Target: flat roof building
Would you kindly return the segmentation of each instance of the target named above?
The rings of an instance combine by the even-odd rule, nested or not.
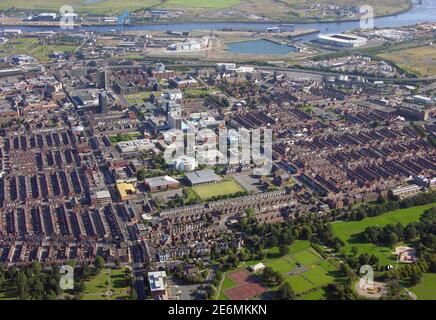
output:
[[[122,201],[126,201],[131,195],[136,193],[136,189],[133,184],[127,183],[118,183],[116,186],[117,191],[119,196]]]
[[[397,196],[401,198],[409,196],[417,193],[420,192],[421,188],[421,187],[415,184],[410,184],[412,185],[402,186],[391,190],[392,195]]]
[[[106,204],[110,203],[112,200],[110,193],[108,190],[101,190],[103,191],[98,191],[92,194],[91,197],[91,204],[95,205],[100,204],[98,205]]]
[[[155,272],[149,272],[148,275],[148,279],[150,287],[150,290],[152,295],[155,300],[166,300],[168,299],[167,294],[167,276],[165,271],[157,271]]]
[[[178,181],[174,179],[169,176],[159,176],[161,177],[156,177],[145,179],[145,184],[147,188],[148,188],[150,192],[157,192],[164,191],[168,189],[175,189],[179,187],[180,185],[179,181]]]
[[[265,269],[265,265],[263,263],[259,263],[249,267],[249,269],[253,272],[257,272],[261,271]]]
[[[142,139],[138,140],[134,140],[125,142],[120,142],[116,145],[121,153],[128,153],[144,151],[151,150],[155,148],[155,145],[150,140],[146,139]]]
[[[186,177],[191,185],[199,185],[204,184],[215,183],[221,180],[221,179],[214,171],[210,169],[206,169],[206,170],[199,171],[186,173]]]

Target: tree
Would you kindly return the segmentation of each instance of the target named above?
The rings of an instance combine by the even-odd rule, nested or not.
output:
[[[251,256],[250,251],[246,248],[242,248],[239,253],[239,257],[241,261],[245,261],[249,260]]]
[[[57,300],[57,296],[55,292],[54,291],[50,291],[46,296],[45,299],[50,300]]]
[[[357,256],[357,255],[359,251],[357,247],[355,246],[354,245],[351,249],[351,254],[352,252],[353,256]]]
[[[248,217],[249,217],[253,215],[254,215],[255,211],[253,208],[247,208],[245,211]]]
[[[84,281],[79,281],[77,285],[76,287],[75,285],[75,291],[80,292],[82,293],[86,291],[86,285]]]
[[[432,255],[430,259],[429,268],[429,272],[436,273],[436,255]]]
[[[132,288],[129,298],[131,300],[138,300],[137,292],[136,292],[135,288]]]
[[[386,243],[389,245],[393,245],[397,243],[399,239],[397,234],[396,234],[392,232],[388,234],[386,238]]]
[[[28,279],[25,273],[21,271],[18,271],[16,280],[18,292],[18,297],[22,300],[27,300],[29,297],[29,290]]]
[[[146,177],[145,171],[141,169],[142,170],[138,170],[137,175],[138,182],[139,181],[144,181]]]
[[[40,279],[39,278],[35,278],[31,286],[31,295],[33,299],[38,300],[42,300],[44,296],[44,286]]]
[[[416,238],[417,236],[417,232],[416,228],[412,225],[408,225],[405,229],[405,236],[406,240],[412,240]]]
[[[423,275],[421,271],[417,270],[414,270],[410,276],[409,279],[412,286],[419,284],[421,282],[422,278]]]
[[[278,238],[276,236],[272,235],[266,237],[264,241],[265,247],[269,248],[274,247],[278,245]]]
[[[328,285],[327,284],[326,290],[331,299],[338,300],[354,300],[355,296],[352,289],[351,289],[349,285],[345,284],[333,283]]]
[[[288,254],[289,253],[289,249],[288,246],[287,246],[283,244],[279,246],[279,252],[280,256],[284,256]]]
[[[83,279],[88,280],[91,275],[91,270],[88,264],[86,263],[84,263],[82,267],[82,275]]]
[[[302,240],[311,240],[312,236],[312,231],[310,227],[308,226],[304,226],[301,230],[301,234],[300,236]]]
[[[280,243],[288,245],[292,245],[294,243],[295,239],[292,235],[292,231],[289,228],[285,227],[280,234],[279,241]]]
[[[205,298],[208,299],[210,299],[216,295],[217,289],[212,285],[207,285],[204,290],[205,294]]]
[[[104,259],[100,256],[96,256],[95,261],[95,266],[98,272],[100,272],[103,268],[105,263]]]
[[[31,269],[34,274],[39,275],[41,272],[41,268],[42,270],[41,264],[37,261],[33,261],[31,265]]]
[[[124,274],[125,274],[125,278],[127,279],[131,279],[132,275],[132,270],[130,268],[126,268]]]
[[[279,300],[293,300],[295,299],[295,295],[293,290],[289,283],[287,281],[280,286],[276,292],[276,298]]]
[[[271,267],[266,267],[263,272],[262,277],[263,282],[268,285],[271,286],[275,286],[281,284],[283,281],[283,277],[279,272],[275,272]]]

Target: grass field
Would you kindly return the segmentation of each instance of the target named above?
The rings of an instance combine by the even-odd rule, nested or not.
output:
[[[226,274],[222,285],[220,294],[218,299],[221,300],[229,300],[229,299],[224,293],[225,290],[235,287],[237,284],[230,278],[229,278],[227,274]]]
[[[334,19],[337,17],[324,16],[322,9],[317,9],[311,6],[318,4],[331,4],[331,0],[312,0],[309,6],[307,0],[284,0],[280,1],[272,0],[161,0],[127,0],[123,1],[115,0],[96,0],[92,1],[78,0],[36,0],[32,1],[24,0],[2,0],[0,3],[0,9],[18,8],[19,9],[31,9],[45,11],[54,11],[59,12],[59,8],[63,5],[68,4],[72,6],[76,12],[83,13],[97,13],[116,14],[125,9],[132,11],[148,8],[173,9],[181,9],[186,10],[190,13],[189,17],[194,17],[210,19],[221,19],[227,15],[215,15],[214,11],[226,10],[232,8],[240,12],[235,16],[228,16],[231,18],[247,19],[250,14],[266,16],[272,19],[302,20],[307,19]],[[368,4],[374,6],[376,15],[392,14],[408,8],[409,4],[409,0],[387,0],[383,1],[371,0],[335,0],[335,4],[344,5],[353,4],[357,6]],[[206,17],[203,15],[207,13]]]
[[[288,272],[296,267],[296,264],[293,262],[285,258],[281,258],[279,259],[275,259],[268,262],[264,264],[268,267],[271,267],[272,269],[281,273],[285,273]]]
[[[152,93],[156,95],[156,96],[160,96],[160,93],[154,92],[142,92],[134,94],[126,95],[124,97],[129,104],[141,104],[143,103],[150,98],[150,96]]]
[[[115,0],[96,0],[93,2],[87,2],[83,0],[36,0],[32,1],[24,0],[18,0],[14,1],[10,0],[4,0],[0,2],[0,9],[16,8],[40,10],[52,10],[58,12],[60,7],[67,4],[73,6],[74,10],[80,12],[99,13],[103,12],[108,13],[116,13],[125,9],[134,10],[144,8],[156,7],[173,9],[176,8],[197,8],[218,9],[231,7],[240,3],[240,0],[170,0],[166,1],[156,0],[127,0],[123,1]]]
[[[48,45],[40,46],[37,38],[15,38],[17,39],[12,39],[3,44],[0,45],[0,56],[7,56],[21,54],[28,54],[33,56],[41,62],[45,62],[49,61],[48,55],[54,52],[74,52],[77,46],[65,44],[52,45]]]
[[[381,247],[371,243],[362,243],[359,238],[359,234],[363,232],[367,226],[384,226],[388,224],[393,224],[400,223],[404,225],[418,220],[424,211],[436,205],[436,203],[393,211],[376,217],[367,218],[360,221],[332,223],[333,233],[345,242],[344,252],[350,253],[353,246],[357,247],[360,253],[358,254],[367,253],[373,254],[380,258],[380,263],[385,265],[395,263],[396,259],[392,253],[394,248],[385,247]]]
[[[322,258],[312,250],[306,250],[297,253],[292,256],[292,258],[300,264],[303,265],[308,265],[313,264],[317,262]]]
[[[338,279],[338,272],[335,266],[328,261],[322,258],[310,245],[308,241],[297,240],[294,244],[289,247],[289,254],[283,257],[278,257],[278,248],[274,247],[267,250],[267,258],[261,261],[248,261],[242,264],[238,269],[227,272],[229,273],[247,268],[247,267],[260,262],[264,263],[265,265],[282,274],[286,282],[290,284],[294,291],[298,295],[298,299],[307,300],[314,300],[324,298],[324,290],[321,288],[326,284],[334,282]],[[219,300],[229,300],[223,292],[227,289],[235,287],[237,285],[226,275],[220,292],[218,296]],[[306,272],[292,276],[288,274],[297,267],[297,262],[306,268]]]
[[[393,62],[406,71],[415,74],[419,76],[431,76],[436,75],[436,46],[427,46],[425,47],[419,47],[396,51],[379,54],[378,56],[382,58]]]
[[[133,140],[137,139],[142,135],[138,132],[134,132],[134,133],[125,134],[121,135],[121,139],[117,139],[119,138],[116,136],[111,136],[109,137],[109,141],[113,144],[120,142],[124,142]]]
[[[197,186],[192,187],[192,190],[203,200],[207,200],[213,197],[235,194],[239,192],[246,192],[239,184],[232,180],[228,180],[221,182],[212,184]]]
[[[204,89],[188,89],[184,90],[184,97],[187,98],[192,98],[203,97],[210,93],[211,91],[212,90]]]
[[[87,2],[84,0],[36,0],[32,1],[24,0],[2,0],[0,3],[0,9],[15,8],[54,11],[59,12],[60,7],[67,4],[73,6],[74,10],[78,12],[101,13],[101,12],[112,13],[116,13],[126,9],[132,10],[159,5],[162,1],[158,0],[126,0],[122,1],[116,0],[96,0],[93,2]]]
[[[130,283],[127,282],[125,278],[125,267],[120,269],[105,269],[101,271],[98,275],[94,277],[90,280],[85,283],[86,289],[83,296],[82,300],[122,300],[127,299],[129,294],[130,288]],[[105,293],[110,292],[114,293],[110,296],[106,296]]]
[[[314,291],[312,291],[300,296],[299,299],[300,300],[324,300],[325,298],[325,294],[324,290],[320,288],[321,289],[317,289]]]
[[[424,274],[420,284],[416,286],[409,288],[409,290],[416,294],[419,301],[420,300],[436,300],[436,274],[432,273],[426,273],[428,274]]]
[[[227,8],[235,6],[240,4],[241,0],[216,0],[212,1],[198,0],[168,0],[161,6],[167,8],[199,8],[218,9]]]

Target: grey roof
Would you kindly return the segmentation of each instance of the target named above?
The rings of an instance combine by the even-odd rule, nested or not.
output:
[[[193,185],[198,184],[208,183],[215,182],[220,180],[220,178],[214,171],[210,169],[206,169],[206,170],[199,171],[186,173],[187,178]]]
[[[168,176],[161,176],[159,177],[155,177],[146,179],[145,182],[147,184],[151,187],[167,186],[168,185],[178,184],[178,181]]]

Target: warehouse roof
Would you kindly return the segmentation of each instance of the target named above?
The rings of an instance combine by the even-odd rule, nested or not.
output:
[[[122,199],[128,197],[128,195],[136,192],[136,189],[133,184],[127,183],[120,183],[116,185],[118,193]]]
[[[214,171],[210,169],[205,169],[207,170],[198,171],[194,172],[186,173],[186,177],[192,185],[208,183],[216,182],[220,180],[220,178]]]
[[[166,186],[170,184],[175,184],[179,182],[177,180],[172,178],[169,176],[158,176],[160,177],[156,177],[145,179],[145,183],[148,185],[152,188],[153,188],[161,186]]]

